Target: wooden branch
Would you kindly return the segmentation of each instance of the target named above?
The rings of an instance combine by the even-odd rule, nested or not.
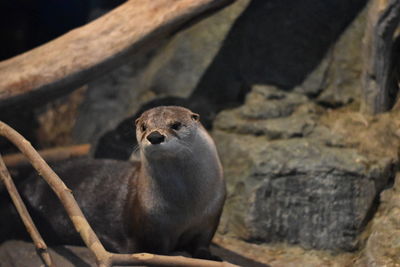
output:
[[[392,52],[393,48],[394,34],[400,22],[400,0],[373,0],[370,4],[364,41],[364,60],[362,80],[363,92],[363,96],[362,111],[369,114],[375,114],[389,110],[393,104],[394,100],[389,96],[392,92],[398,89],[398,85],[391,75],[393,64]]]
[[[62,147],[47,149],[39,151],[39,154],[43,157],[46,162],[54,162],[82,156],[88,155],[90,148],[90,144],[81,144],[83,145],[78,145]],[[10,168],[14,168],[23,167],[29,165],[30,163],[23,154],[19,153],[4,155],[3,158],[6,166]]]
[[[4,184],[11,198],[13,203],[25,226],[34,243],[37,252],[45,265],[51,267],[55,266],[50,255],[46,244],[37,229],[21,197],[18,192],[16,187],[8,171],[0,154],[0,177]]]
[[[116,254],[106,251],[86,219],[73,196],[72,191],[66,187],[62,181],[52,169],[48,165],[39,154],[24,137],[6,124],[0,121],[0,135],[5,137],[19,148],[19,149],[29,160],[35,168],[50,186],[60,200],[73,224],[75,228],[80,235],[85,244],[94,254],[98,262],[98,266],[105,267],[112,266],[116,264],[121,265],[136,265],[141,264],[163,266],[198,266],[221,267],[225,266],[234,267],[235,265],[225,262],[218,262],[182,257],[157,255],[144,253],[130,254]]]
[[[12,104],[21,99],[48,93],[52,96],[74,90],[85,83],[124,62],[129,55],[142,50],[150,46],[155,46],[159,40],[173,33],[186,23],[210,11],[220,8],[234,0],[160,0],[154,1],[130,0],[96,20],[82,27],[75,29],[52,41],[13,58],[0,62],[0,107]]]
[[[201,266],[208,267],[239,267],[236,265],[232,264],[228,262],[221,262],[206,260],[202,260],[180,256],[167,256],[151,254],[147,253],[127,254],[117,254],[111,253],[111,260],[114,265],[122,266],[141,265],[147,265],[165,266],[188,267],[197,267]]]

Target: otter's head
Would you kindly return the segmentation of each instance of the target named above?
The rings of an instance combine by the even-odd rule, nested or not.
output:
[[[185,154],[184,151],[190,151],[190,145],[195,137],[198,129],[202,127],[199,121],[199,115],[185,108],[176,106],[162,106],[153,108],[143,113],[136,121],[136,134],[141,153],[147,158],[153,158],[169,156],[173,157],[179,155]]]

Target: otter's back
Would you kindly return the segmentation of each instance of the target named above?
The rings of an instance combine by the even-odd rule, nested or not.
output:
[[[124,210],[124,206],[128,197],[128,192],[134,193],[135,188],[132,186],[139,163],[126,162],[113,160],[99,160],[83,158],[66,161],[53,166],[55,171],[72,192],[79,205],[90,224],[98,236],[105,246],[112,250],[120,250],[126,239],[126,230],[123,222]],[[34,220],[46,241],[53,243],[57,243],[77,245],[81,243],[81,239],[74,229],[72,224],[59,200],[44,180],[36,174],[30,177],[20,185],[19,191],[23,197]]]

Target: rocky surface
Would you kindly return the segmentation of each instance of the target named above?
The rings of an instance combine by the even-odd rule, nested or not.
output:
[[[88,90],[86,98],[80,109],[74,131],[74,141],[80,143],[87,142],[96,145],[99,138],[108,131],[114,128],[124,119],[134,114],[143,104],[155,99],[168,96],[181,97],[189,97],[204,72],[220,48],[224,38],[235,20],[245,8],[250,1],[246,0],[237,2],[214,15],[180,32],[171,38],[163,41],[156,47],[146,54],[136,55],[126,61],[129,62],[99,79],[88,84]]]
[[[220,103],[239,98],[243,91],[256,84],[269,84],[290,90],[300,85],[327,55],[344,30],[362,9],[366,2],[365,0],[347,1],[343,0],[327,1],[309,0],[300,2],[287,0],[274,0],[270,1],[251,1],[248,7],[235,22],[226,38],[222,47],[204,74],[196,88],[194,94],[206,94],[213,97],[216,101]],[[319,92],[324,88],[318,88]]]
[[[15,266],[22,267],[29,267],[44,266],[42,261],[38,256],[32,243],[21,241],[8,241],[0,246],[0,266],[3,267]],[[56,265],[56,266],[69,267],[85,267],[96,266],[94,257],[86,248],[66,246],[62,246],[49,249],[50,254]]]
[[[355,255],[351,253],[332,254],[326,251],[310,250],[305,250],[298,246],[292,246],[282,243],[276,244],[256,244],[247,242],[230,237],[224,236],[217,236],[214,240],[218,245],[230,250],[235,251],[244,257],[251,258],[258,262],[266,264],[271,267],[297,267],[301,266],[312,267],[354,267]]]
[[[368,230],[365,234],[368,238],[366,245],[362,253],[362,255],[356,263],[357,266],[369,266],[373,267],[384,266],[400,266],[400,175],[398,172],[393,187],[381,193],[381,204],[370,225]]]
[[[271,86],[258,86],[256,85],[246,98],[246,104],[234,110],[223,111],[217,117],[214,124],[218,129],[230,132],[235,132],[241,134],[248,134],[258,136],[263,135],[270,139],[274,139],[296,137],[300,137],[306,135],[315,125],[315,119],[318,108],[309,101],[306,96],[296,93],[288,93]]]
[[[348,104],[354,101],[359,101],[360,95],[360,90],[359,81],[361,76],[363,59],[362,58],[362,41],[366,25],[366,16],[367,10],[364,9],[329,49],[323,59],[319,64],[307,77],[302,83],[294,88],[294,91],[308,95],[313,98],[316,98],[319,103],[329,107],[336,107]]]
[[[134,114],[147,101],[168,96],[188,98],[192,106],[200,106],[207,102],[208,114],[201,116],[213,119],[221,109],[242,103],[245,95],[254,84],[272,84],[288,90],[300,85],[321,62],[327,62],[317,75],[331,73],[336,74],[331,83],[335,90],[342,87],[338,82],[351,77],[346,74],[354,72],[341,71],[344,62],[353,52],[345,53],[334,44],[345,29],[361,10],[366,1],[362,0],[349,1],[345,0],[320,1],[310,0],[303,3],[284,0],[260,1],[237,1],[232,5],[212,16],[166,40],[149,53],[129,59],[129,63],[96,81],[89,84],[87,98],[81,108],[74,131],[74,142],[89,142],[95,145],[100,136],[117,126],[122,120]],[[309,94],[312,86],[305,83],[300,93]],[[354,41],[350,32],[348,40],[341,47],[346,47]],[[315,95],[320,94],[323,88],[318,84]],[[349,85],[342,92],[351,91]],[[348,65],[352,65],[354,60],[349,60]],[[314,77],[317,81],[321,77]],[[357,42],[352,46],[357,47]]]
[[[19,267],[33,267],[44,266],[36,252],[33,244],[28,242],[13,240],[0,244],[0,267],[18,266]],[[95,258],[90,251],[86,247],[70,246],[58,246],[49,248],[49,252],[56,266],[65,267],[93,267],[97,266]],[[261,261],[247,257],[239,251],[228,249],[213,245],[211,248],[212,253],[229,262],[239,266],[254,267],[267,267],[269,266]],[[187,255],[182,253],[182,255],[189,256]]]
[[[222,158],[228,185],[229,194],[223,218],[221,232],[228,232],[246,240],[262,242],[285,242],[309,248],[350,251],[359,248],[359,235],[368,221],[375,207],[378,195],[393,175],[393,164],[397,162],[397,156],[386,151],[386,156],[374,157],[366,153],[373,148],[361,150],[355,143],[356,137],[348,140],[328,123],[333,121],[326,118],[326,126],[323,122],[326,116],[316,105],[296,93],[284,92],[269,86],[255,86],[248,96],[244,105],[238,108],[221,112],[216,119],[213,133]],[[398,138],[392,137],[393,143],[398,143]],[[374,128],[381,129],[377,124]],[[336,126],[338,121],[333,120]]]

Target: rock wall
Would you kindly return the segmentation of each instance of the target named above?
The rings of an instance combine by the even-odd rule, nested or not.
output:
[[[221,112],[216,119],[213,133],[222,158],[228,185],[229,196],[225,208],[221,232],[232,234],[245,240],[261,242],[287,242],[291,244],[299,244],[306,248],[337,250],[353,250],[358,248],[358,237],[364,228],[375,208],[378,195],[394,174],[394,164],[398,162],[394,152],[381,157],[372,156],[345,140],[346,135],[340,135],[337,128],[320,124],[325,111],[303,96],[296,93],[288,93],[269,86],[255,86],[248,95],[245,104],[238,108]],[[391,142],[398,144],[398,138],[393,137]],[[381,124],[370,129],[380,128]],[[386,122],[387,131],[390,122]]]
[[[397,174],[393,187],[384,191],[381,195],[381,204],[367,232],[369,235],[365,248],[362,255],[356,263],[357,266],[398,266],[400,263],[400,189],[400,175]]]

